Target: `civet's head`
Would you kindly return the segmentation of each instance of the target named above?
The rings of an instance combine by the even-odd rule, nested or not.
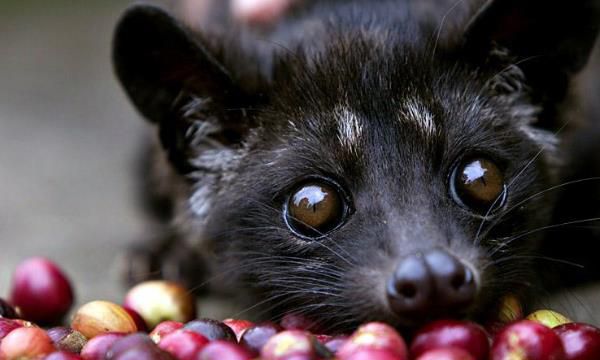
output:
[[[363,320],[382,319],[401,325],[417,324],[431,317],[454,315],[476,316],[500,295],[527,287],[531,255],[541,228],[547,221],[552,197],[543,191],[552,186],[557,157],[557,130],[562,119],[559,104],[565,96],[571,76],[584,67],[600,24],[596,1],[493,0],[453,36],[422,30],[405,31],[401,24],[386,26],[371,21],[357,30],[337,29],[335,21],[323,26],[323,34],[307,39],[295,49],[275,51],[269,61],[258,62],[251,45],[192,33],[159,8],[141,6],[131,8],[118,25],[113,49],[117,75],[134,104],[156,127],[173,170],[185,178],[190,190],[179,220],[189,237],[210,245],[224,267],[235,269],[229,273],[262,296],[266,311],[278,313],[291,308],[321,320],[325,325],[340,328]]]

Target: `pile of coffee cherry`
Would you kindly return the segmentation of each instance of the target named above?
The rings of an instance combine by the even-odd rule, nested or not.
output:
[[[65,274],[56,264],[45,258],[32,258],[21,263],[15,271],[9,301],[0,299],[0,360],[42,359],[47,360],[131,360],[177,359],[184,360],[315,360],[326,359],[351,360],[600,360],[600,330],[590,325],[572,322],[561,314],[548,310],[537,311],[525,318],[515,297],[507,297],[496,320],[484,327],[468,321],[440,320],[427,325],[411,336],[409,344],[392,326],[379,322],[366,323],[348,335],[314,334],[308,331],[312,324],[301,316],[290,314],[285,316],[280,323],[253,323],[245,320],[229,319],[221,321],[197,318],[194,298],[180,285],[165,281],[152,281],[139,284],[129,291],[121,305],[105,301],[91,301],[75,311],[68,326],[48,328],[49,324],[60,323],[73,304],[73,290]]]

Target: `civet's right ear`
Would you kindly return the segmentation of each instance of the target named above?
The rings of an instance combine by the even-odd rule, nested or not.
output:
[[[178,95],[184,90],[196,92],[198,96],[205,96],[220,100],[236,89],[227,71],[188,30],[168,13],[158,7],[143,5],[139,5],[128,9],[116,27],[113,43],[113,62],[116,73],[123,87],[140,112],[151,121],[158,122],[168,114]]]
[[[210,144],[215,147],[237,146],[246,134],[249,126],[244,109],[249,98],[236,84],[229,72],[201,40],[169,14],[158,7],[144,5],[131,7],[118,23],[113,40],[113,62],[116,74],[128,96],[143,116],[159,126],[161,142],[166,149],[173,164],[182,172],[191,171],[190,160],[203,149],[192,148],[194,144]]]

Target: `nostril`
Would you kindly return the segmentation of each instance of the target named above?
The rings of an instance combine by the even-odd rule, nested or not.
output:
[[[418,254],[407,257],[400,262],[386,284],[387,288],[387,298],[390,309],[403,319],[410,321],[418,321],[434,316],[463,314],[475,300],[477,293],[475,274],[472,269],[457,258],[442,249],[433,249],[424,254]]]
[[[451,286],[456,290],[458,290],[465,285],[466,281],[466,279],[464,275],[462,274],[456,274],[452,277],[451,282]]]
[[[398,290],[399,294],[403,296],[408,299],[411,299],[417,296],[417,289],[415,285],[415,284],[410,283],[406,283],[399,286],[401,287]]]
[[[458,291],[466,287],[474,286],[474,277],[472,271],[468,267],[464,267],[462,270],[452,275],[450,282],[452,288]]]
[[[461,261],[450,254],[440,249],[433,249],[425,255],[426,262],[431,270],[435,285],[435,290],[438,296],[437,302],[441,305],[454,308],[466,307],[472,303],[475,299],[477,291],[473,271]]]
[[[433,281],[431,274],[422,256],[418,255],[414,255],[404,259],[395,270],[387,285],[387,296],[390,307],[397,315],[414,317],[426,313],[428,308],[431,304],[431,300]]]

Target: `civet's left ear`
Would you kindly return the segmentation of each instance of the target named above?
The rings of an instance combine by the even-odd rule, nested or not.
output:
[[[468,26],[465,36],[465,45],[468,51],[479,59],[483,56],[488,56],[493,52],[506,52],[511,62],[523,70],[527,81],[542,101],[556,100],[564,94],[570,77],[584,67],[594,46],[600,27],[600,0],[490,0],[474,18]]]

